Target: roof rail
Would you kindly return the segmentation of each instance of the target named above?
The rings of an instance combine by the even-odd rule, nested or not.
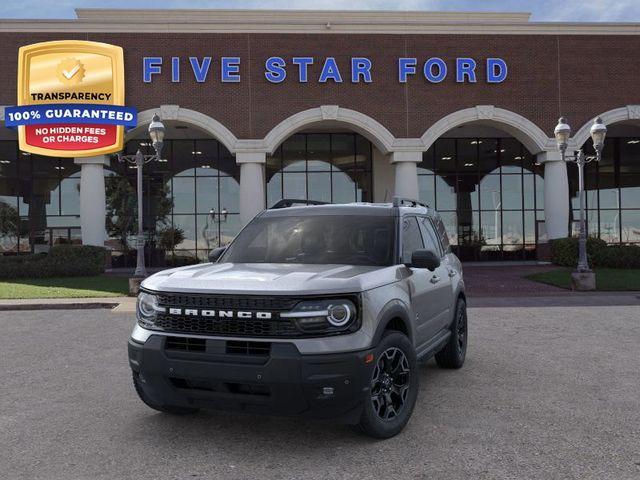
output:
[[[278,209],[287,208],[295,206],[324,205],[329,203],[327,202],[304,199],[282,199],[277,202],[271,207],[268,209]]]
[[[393,199],[393,207],[408,206],[414,207],[421,206],[426,208],[430,208],[427,204],[414,199],[406,198],[395,196]]]

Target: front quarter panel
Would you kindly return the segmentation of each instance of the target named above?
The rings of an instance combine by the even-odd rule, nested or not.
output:
[[[370,290],[363,293],[363,303],[365,307],[365,313],[371,320],[370,324],[373,347],[380,341],[385,329],[389,322],[396,318],[401,319],[407,328],[410,341],[415,345],[416,333],[415,328],[415,324],[412,320],[415,314],[411,307],[411,300],[408,285],[404,281],[399,281],[392,284]]]

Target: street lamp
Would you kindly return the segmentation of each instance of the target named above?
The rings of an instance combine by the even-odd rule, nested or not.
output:
[[[596,117],[590,131],[596,156],[586,156],[582,149],[571,155],[566,155],[571,129],[565,117],[561,117],[554,131],[557,144],[562,156],[562,160],[575,162],[578,167],[580,212],[579,231],[579,256],[577,268],[577,273],[583,273],[592,274],[588,262],[586,248],[587,236],[585,220],[585,202],[584,179],[584,166],[593,161],[600,162],[607,129],[600,117]]]
[[[161,154],[165,132],[165,127],[158,115],[154,114],[152,121],[148,128],[148,131],[155,153],[151,155],[144,155],[139,148],[135,155],[127,155],[117,154],[118,161],[123,162],[127,162],[135,166],[137,170],[137,192],[138,214],[138,230],[136,239],[137,259],[136,268],[134,276],[139,277],[145,277],[146,273],[144,253],[143,214],[143,194],[142,171],[143,165],[151,161],[161,159]]]

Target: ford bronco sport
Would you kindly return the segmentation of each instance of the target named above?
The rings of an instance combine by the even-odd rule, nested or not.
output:
[[[455,369],[463,365],[468,340],[465,295],[460,262],[450,249],[443,222],[433,210],[417,202],[395,198],[392,204],[335,204],[298,206],[289,200],[256,216],[227,247],[213,251],[209,263],[163,271],[144,279],[138,299],[137,322],[127,346],[135,389],[143,402],[162,413],[185,414],[208,408],[338,419],[356,425],[367,435],[385,439],[399,433],[411,417],[419,390],[418,361],[434,356],[439,367]]]

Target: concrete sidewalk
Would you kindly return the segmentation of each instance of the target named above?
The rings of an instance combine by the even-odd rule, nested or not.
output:
[[[74,298],[52,299],[0,299],[0,311],[40,310],[60,310],[83,309],[94,309],[98,308],[107,309],[113,309],[118,312],[125,311],[135,311],[136,297],[103,297],[99,298]]]
[[[562,290],[563,295],[522,295],[518,296],[497,294],[493,296],[477,296],[470,294],[468,298],[468,305],[472,308],[551,307],[628,306],[640,306],[640,292],[574,292]],[[43,310],[101,309],[109,309],[115,313],[134,313],[136,306],[136,297],[109,297],[108,298],[42,299],[0,300],[0,311]]]

